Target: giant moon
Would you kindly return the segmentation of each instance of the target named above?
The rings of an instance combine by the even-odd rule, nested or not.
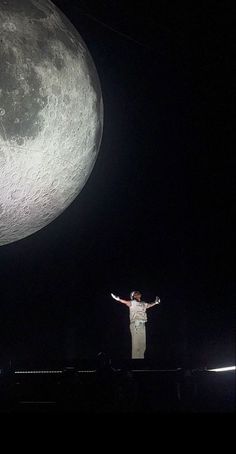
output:
[[[77,31],[67,18],[48,0],[1,0],[0,7],[0,245],[11,243],[34,233],[47,225],[66,209],[80,192],[89,177],[97,157],[101,140],[103,121],[103,108],[100,84],[94,63],[85,44]]]

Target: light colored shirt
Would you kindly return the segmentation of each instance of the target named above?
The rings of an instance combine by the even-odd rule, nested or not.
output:
[[[129,307],[130,313],[130,322],[139,321],[145,322],[147,321],[147,317],[146,310],[148,306],[148,304],[142,301],[131,300],[131,306]]]

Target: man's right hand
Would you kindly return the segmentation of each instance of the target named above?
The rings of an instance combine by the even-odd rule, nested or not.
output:
[[[112,293],[111,294],[112,298],[118,301],[120,300],[119,296],[117,296]]]

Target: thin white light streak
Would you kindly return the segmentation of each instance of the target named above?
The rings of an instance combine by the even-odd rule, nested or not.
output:
[[[25,371],[16,371],[13,373],[18,374],[60,374],[64,372],[61,370],[35,370],[29,371],[31,370],[27,370]]]
[[[231,366],[229,367],[225,367],[213,369],[208,369],[208,371],[220,372],[229,371],[236,370],[236,366]]]

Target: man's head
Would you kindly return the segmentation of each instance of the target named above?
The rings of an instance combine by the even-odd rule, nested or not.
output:
[[[142,296],[140,292],[138,291],[132,291],[130,295],[131,300],[134,299],[138,301],[141,301],[141,296]]]

